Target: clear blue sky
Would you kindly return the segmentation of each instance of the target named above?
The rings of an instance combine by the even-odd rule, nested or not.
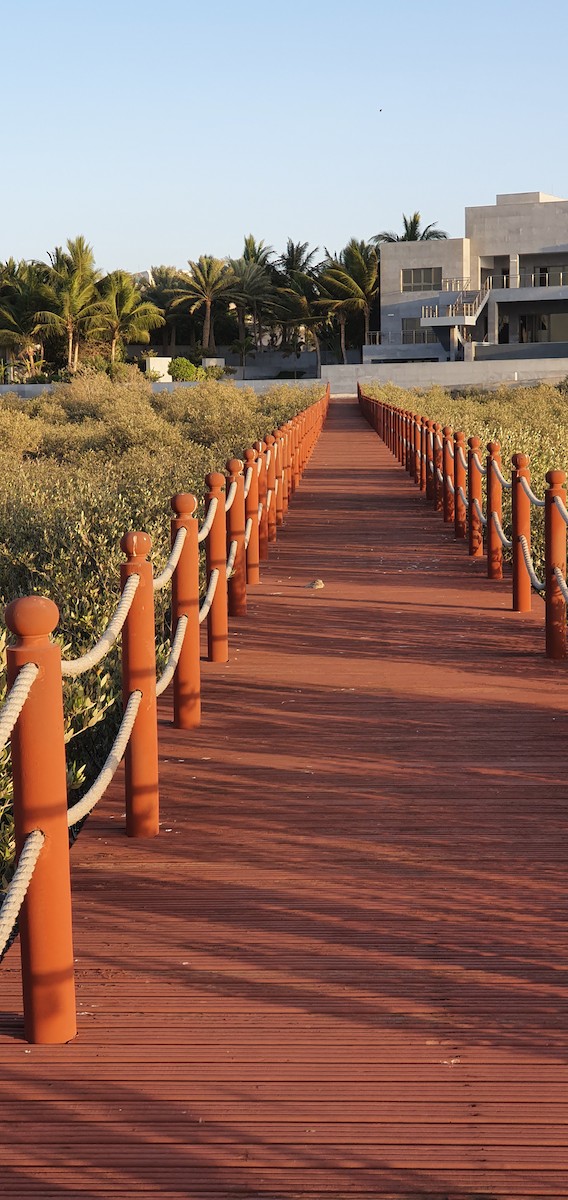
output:
[[[161,263],[181,266],[201,253],[238,255],[248,231],[281,251],[288,236],[337,251],[351,235],[366,238],[383,229],[401,227],[401,214],[420,209],[425,223],[435,221],[452,236],[462,236],[464,206],[492,203],[497,192],[540,190],[568,198],[566,59],[568,8],[565,0],[481,0],[465,6],[444,0],[393,2],[382,0],[293,0],[267,5],[265,0],[167,0],[163,4],[141,0],[21,0],[4,8],[2,19],[2,219],[0,225],[0,257],[45,258],[47,250],[82,232],[93,245],[100,267],[138,269]]]

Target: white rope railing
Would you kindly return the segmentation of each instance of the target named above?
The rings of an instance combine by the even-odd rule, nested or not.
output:
[[[553,572],[564,600],[568,606],[568,586],[566,580],[559,567],[553,567]]]
[[[448,438],[446,443],[450,457],[453,460],[455,457],[454,451],[452,443]]]
[[[168,559],[162,572],[155,576],[153,582],[153,587],[155,591],[161,590],[172,578],[179,561],[187,535],[187,528],[181,527],[178,531]]]
[[[279,479],[280,478],[276,477],[275,482],[274,493],[276,498],[278,496],[279,486]]]
[[[476,452],[472,452],[471,460],[476,467],[482,477],[487,475],[487,470],[482,464],[477,453]]]
[[[89,814],[104,794],[115,774],[125,752],[136,718],[142,697],[141,690],[135,690],[130,695],[115,739],[105,762],[97,778],[82,798],[68,809],[67,822],[69,827],[77,823]]]
[[[251,535],[253,522],[251,517],[249,517],[246,522],[244,540],[245,549],[247,549],[249,544]]]
[[[185,613],[178,620],[174,637],[163,673],[156,684],[156,697],[161,696],[166,689],[173,678],[178,665],[188,625],[188,617]]]
[[[442,472],[439,467],[436,467],[436,472],[438,480],[443,484],[444,482],[444,477]]]
[[[462,501],[462,502],[467,508],[468,501],[463,489],[461,486],[458,486],[458,489],[457,489],[459,497]]]
[[[237,493],[238,486],[237,481],[234,480],[231,484],[225,500],[225,512],[228,512],[231,508]]]
[[[433,474],[434,472],[434,464],[432,459],[428,459],[428,465],[430,473]]]
[[[457,447],[458,459],[464,469],[467,470],[468,466],[467,461],[465,457],[463,449],[460,443],[456,443]]]
[[[202,526],[198,534],[198,542],[200,543],[206,539],[212,527],[218,504],[218,498],[214,496],[210,500],[206,516]]]
[[[526,478],[522,476],[518,476],[518,481],[523,490],[534,506],[541,508],[545,508],[545,499],[539,499],[532,490]]]
[[[208,614],[212,605],[220,573],[218,569],[214,568],[211,573],[208,587],[202,604],[199,611],[199,621],[200,625],[204,621]]]
[[[0,955],[4,952],[24,901],[31,879],[45,840],[45,834],[37,828],[27,836],[23,846],[15,872],[4,897],[0,911]]]
[[[503,487],[510,490],[512,486],[511,481],[506,479],[499,467],[496,461],[493,458],[492,463],[492,467],[495,474],[498,480]]]
[[[258,520],[260,521],[261,519],[264,506],[264,505],[263,501],[259,502],[258,511]]]
[[[20,669],[8,694],[0,715],[0,750],[6,744],[25,704],[33,684],[39,672],[39,667],[33,663],[27,663]]]
[[[568,525],[568,511],[562,500],[560,496],[556,495],[552,498],[554,503],[565,523]]]
[[[253,467],[248,467],[245,473],[244,486],[244,495],[246,500],[249,493],[250,488],[253,475]]]
[[[473,497],[472,500],[473,506],[478,517],[478,518],[483,526],[487,526],[487,519],[484,515],[479,503],[477,497]]]
[[[231,540],[226,566],[227,576],[230,576],[234,568],[238,546],[238,540]]]
[[[456,495],[455,494],[455,490],[453,482],[450,476],[446,474],[446,484],[452,496]]]
[[[262,458],[262,454],[260,454],[256,462],[257,470],[257,474],[260,475],[260,471],[261,472],[263,459]]]
[[[508,539],[505,534],[496,511],[492,511],[491,516],[492,521],[500,541],[504,548],[508,549],[512,549],[512,540]]]
[[[69,678],[75,678],[92,667],[98,664],[109,651],[117,639],[127,618],[140,578],[138,574],[133,574],[128,577],[119,603],[111,620],[102,636],[89,652],[74,660],[62,660],[61,664],[62,676]]]
[[[270,446],[266,451],[265,454],[266,466],[267,470],[271,462],[272,454]]]
[[[273,494],[273,490],[268,488],[266,500],[266,504],[267,510],[270,510],[272,499]]]
[[[540,592],[545,591],[545,585],[538,577],[534,569],[534,564],[528,546],[527,539],[522,533],[519,537],[519,541],[521,545],[524,560],[531,584],[535,591]]]
[[[435,437],[436,439],[437,446],[441,451],[443,448],[443,443],[438,433],[436,433]]]

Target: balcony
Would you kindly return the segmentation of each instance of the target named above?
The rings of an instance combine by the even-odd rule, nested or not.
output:
[[[396,336],[394,333],[383,333],[380,331],[370,331],[367,345],[378,346],[424,345],[439,342],[433,330],[425,328],[404,330]]]

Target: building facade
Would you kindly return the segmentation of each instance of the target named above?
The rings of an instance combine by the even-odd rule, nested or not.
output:
[[[381,245],[381,329],[370,334],[370,344],[363,348],[364,363],[447,361],[506,358],[568,357],[568,201],[540,193],[497,195],[496,204],[465,209],[465,237],[427,241],[387,243]]]

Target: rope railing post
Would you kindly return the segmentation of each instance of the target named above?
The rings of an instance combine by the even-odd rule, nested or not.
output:
[[[435,423],[433,427],[433,463],[434,467],[433,476],[433,506],[436,511],[443,511],[443,455],[442,428],[440,423]]]
[[[476,465],[475,459],[479,460],[480,438],[472,435],[468,440],[468,450],[467,461],[468,465],[467,476],[468,522],[468,545],[469,555],[473,557],[481,557],[483,553],[483,528],[475,501],[482,510],[483,497],[482,492],[482,476]]]
[[[445,523],[451,524],[454,520],[454,497],[448,482],[453,483],[453,467],[452,454],[453,434],[451,426],[444,426],[442,431],[443,439],[442,464],[443,480],[442,493],[443,491],[443,518]]]
[[[525,537],[529,555],[531,547],[531,501],[518,480],[525,478],[530,485],[529,455],[518,453],[512,456],[512,502],[513,606],[514,611],[531,612],[531,581],[526,566],[520,538]]]
[[[270,451],[270,460],[267,469],[267,492],[269,499],[267,499],[267,521],[268,543],[275,542],[277,537],[276,504],[276,461],[277,451],[276,440],[273,434],[268,434],[264,440]],[[305,460],[304,467],[309,456],[309,452],[307,448],[307,433],[305,436]]]
[[[413,476],[414,482],[418,487],[420,483],[420,419],[417,414],[413,414]]]
[[[487,444],[488,456],[486,462],[486,490],[487,538],[487,570],[488,578],[499,580],[503,578],[503,547],[492,514],[495,513],[500,525],[502,525],[502,486],[495,468],[501,473],[501,463],[500,444],[497,440]]]
[[[396,411],[397,433],[396,456],[400,465],[404,465],[404,415],[402,410],[399,407]]]
[[[566,507],[566,473],[561,470],[552,469],[547,472],[546,477],[548,487],[545,493],[545,551],[546,657],[553,659],[563,659],[567,657],[566,636],[566,604],[560,588],[556,574],[557,569],[566,580],[566,525],[554,499],[559,498],[562,505]]]
[[[292,494],[296,491],[300,481],[300,450],[299,427],[299,423],[297,418],[293,418],[292,423],[292,443],[293,447],[292,464]],[[264,444],[262,447],[264,453]]]
[[[171,540],[172,546],[180,529],[186,529],[186,537],[180,558],[172,580],[172,630],[174,634],[181,616],[187,616],[188,623],[173,683],[174,727],[181,729],[190,729],[199,726],[201,719],[201,702],[199,610],[199,556],[197,508],[197,498],[191,494],[179,493],[172,497],[171,506],[175,515],[171,521]]]
[[[454,530],[456,538],[465,539],[467,531],[467,519],[466,506],[463,499],[466,487],[465,433],[457,430],[454,434],[454,504],[455,508],[454,519]]]
[[[425,493],[427,485],[427,464],[426,460],[428,435],[427,420],[424,416],[419,417],[420,423],[420,482],[419,480],[420,491]]]
[[[27,836],[38,828],[44,835],[45,840],[23,903],[19,921],[25,1036],[30,1043],[51,1044],[65,1043],[77,1035],[67,809],[67,792],[60,648],[49,639],[59,620],[59,610],[51,600],[37,595],[14,600],[6,610],[6,622],[17,642],[7,650],[8,684],[13,685],[19,671],[27,663],[37,664],[39,672],[11,735],[16,849],[19,859]]]
[[[426,424],[426,497],[429,504],[433,506],[434,500],[434,465],[433,442],[433,435],[434,423],[431,419],[427,419]]]
[[[256,451],[249,447],[245,452],[245,471],[251,469],[250,484],[245,500],[245,519],[251,522],[249,539],[246,551],[246,581],[249,586],[258,585],[260,581],[259,534],[259,520],[258,516],[259,500],[258,475],[256,461]]]
[[[283,512],[284,516],[288,512],[292,490],[292,450],[291,423],[287,422],[283,427],[284,441],[284,455],[283,453],[284,466]]]
[[[208,658],[210,662],[228,662],[228,620],[226,520],[225,505],[225,476],[218,472],[212,472],[207,475],[205,480],[208,490],[205,497],[206,511],[211,500],[216,497],[218,501],[212,526],[206,542],[207,575],[209,579],[213,570],[217,570],[219,574],[214,596],[207,617]]]
[[[406,459],[405,464],[407,472],[413,476],[414,472],[414,455],[413,430],[414,416],[409,410],[406,415]]]
[[[260,461],[260,469],[258,475],[259,525],[259,557],[261,562],[268,560],[268,530],[267,487],[266,443],[258,440],[254,445],[257,455],[257,461]],[[294,490],[299,480],[299,473],[297,469],[299,451],[296,441],[294,455],[295,468],[294,479]],[[297,426],[295,428],[297,436]]]
[[[126,831],[128,837],[151,838],[159,833],[158,745],[157,728],[155,627],[153,576],[152,564],[147,560],[153,542],[147,532],[131,531],[123,536],[120,546],[127,558],[127,562],[121,564],[120,575],[122,590],[131,574],[139,575],[139,582],[122,633],[122,692],[124,710],[133,691],[140,690],[142,695],[135,724],[127,747],[125,759]]]
[[[284,435],[281,429],[274,430],[274,436],[277,449],[276,462],[276,478],[277,482],[275,506],[276,514],[276,525],[280,527],[283,523],[284,511],[284,482],[285,478],[284,465]]]
[[[228,555],[231,542],[237,542],[237,547],[233,569],[228,581],[228,616],[245,616],[247,610],[246,579],[245,528],[246,524],[243,467],[243,460],[235,458],[226,462],[226,470],[228,474],[228,487],[236,483],[235,497],[227,515],[227,537],[226,542]]]

